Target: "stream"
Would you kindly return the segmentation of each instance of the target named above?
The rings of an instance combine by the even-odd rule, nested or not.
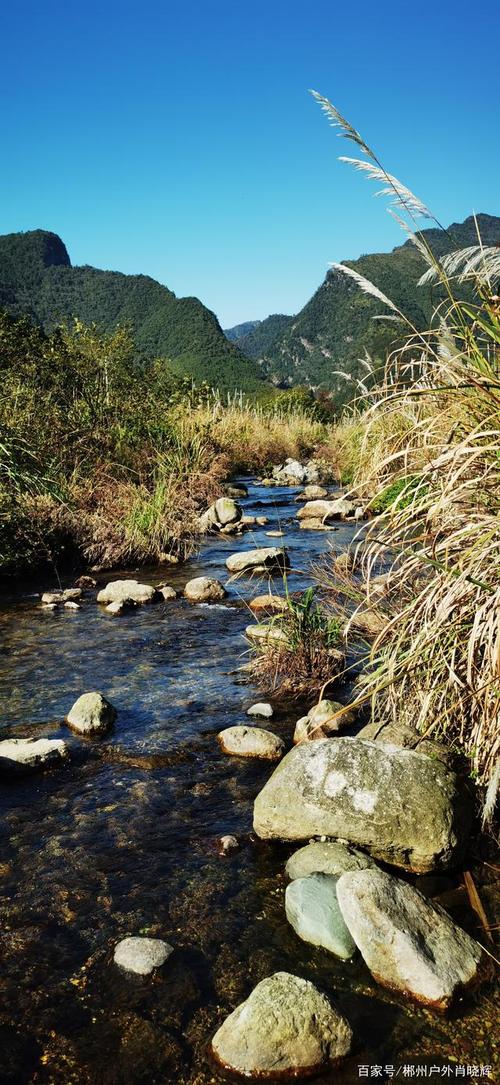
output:
[[[361,1066],[462,1063],[492,1065],[494,1009],[486,996],[468,996],[448,1018],[411,1005],[375,984],[359,956],[346,962],[300,941],[284,918],[285,864],[294,847],[261,841],[252,836],[252,801],[275,767],[264,761],[233,758],[221,753],[216,736],[224,727],[247,722],[246,709],[264,696],[240,669],[250,656],[243,630],[253,619],[245,603],[267,589],[267,580],[247,577],[227,583],[227,602],[217,605],[190,604],[183,599],[138,608],[115,618],[95,604],[95,592],[84,598],[81,610],[43,610],[33,589],[3,598],[0,604],[0,737],[64,737],[72,751],[69,762],[53,770],[0,784],[1,825],[0,862],[0,1081],[15,1085],[31,1082],[60,1085],[202,1085],[229,1079],[210,1060],[206,1047],[219,1024],[261,979],[280,969],[308,978],[330,994],[355,1031],[353,1053],[342,1068],[320,1076],[318,1082],[355,1082]],[[291,557],[290,590],[300,590],[312,583],[309,565],[329,547],[344,551],[357,528],[343,523],[333,532],[299,531],[295,488],[265,488],[247,480],[250,495],[240,501],[246,514],[268,516],[267,525],[249,530],[241,538],[207,537],[195,558],[181,565],[100,574],[99,585],[127,574],[147,583],[167,582],[180,591],[188,579],[204,574],[227,582],[226,557],[237,550],[285,544]],[[120,972],[112,960],[114,946],[123,936],[146,933],[170,941],[176,951],[164,969],[145,979]],[[115,729],[103,739],[89,742],[74,735],[61,722],[79,694],[98,689],[119,710]],[[303,705],[274,701],[275,717],[261,724],[284,738],[288,746]],[[234,833],[239,847],[221,855],[218,837]],[[267,532],[282,528],[284,539],[268,538]],[[48,579],[36,591],[58,586]]]

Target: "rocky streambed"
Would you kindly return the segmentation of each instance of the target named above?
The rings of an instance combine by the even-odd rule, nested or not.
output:
[[[0,851],[0,1080],[8,1082],[200,1085],[233,1078],[229,1059],[258,1057],[241,1028],[250,1020],[254,1042],[271,1018],[268,1076],[285,1064],[290,1053],[322,1082],[351,1082],[367,1075],[388,1081],[400,1066],[425,1067],[417,1076],[428,1077],[432,1067],[493,1066],[495,1009],[490,985],[464,992],[445,1017],[434,1013],[432,976],[425,1006],[408,1002],[408,968],[421,989],[428,980],[406,956],[394,984],[383,982],[391,961],[372,958],[373,936],[366,947],[366,902],[387,943],[404,915],[416,930],[417,948],[429,941],[443,968],[453,949],[470,971],[478,964],[464,934],[443,941],[443,929],[410,893],[446,902],[459,926],[481,940],[481,929],[447,860],[457,844],[445,810],[429,811],[429,778],[423,774],[422,822],[432,850],[422,858],[407,760],[397,764],[388,787],[404,789],[398,797],[407,844],[399,853],[389,835],[379,841],[369,825],[381,776],[389,772],[382,746],[376,756],[377,774],[367,794],[348,780],[352,756],[307,754],[309,770],[356,808],[360,832],[347,864],[341,846],[317,843],[315,853],[298,853],[301,832],[273,796],[283,790],[283,760],[274,784],[269,759],[227,753],[229,729],[261,727],[273,736],[261,746],[277,758],[291,748],[295,725],[313,703],[272,702],[273,714],[246,711],[265,699],[240,668],[249,657],[245,629],[254,619],[247,603],[268,590],[268,573],[228,575],[227,558],[247,550],[286,545],[290,556],[289,586],[294,592],[311,584],[309,564],[329,546],[344,552],[360,524],[318,520],[318,530],[300,530],[296,488],[278,484],[272,487],[249,484],[247,497],[237,497],[249,522],[239,539],[231,529],[207,537],[196,559],[184,565],[100,576],[97,591],[116,578],[172,587],[154,605],[142,604],[130,610],[95,601],[96,592],[40,606],[38,592],[55,588],[52,581],[4,598],[0,613],[0,738],[64,742],[67,755],[44,772],[1,776],[0,799],[3,830]],[[63,722],[82,693],[99,690],[118,713],[101,734],[86,738]],[[296,804],[312,811],[304,774],[293,767],[292,782]],[[184,585],[201,577],[224,584],[225,594],[200,582],[184,597]],[[423,874],[413,876],[402,869],[415,854]],[[323,835],[342,835],[342,825],[325,820]],[[354,735],[361,724],[348,721],[341,734]],[[444,793],[449,785],[446,767],[440,766]]]

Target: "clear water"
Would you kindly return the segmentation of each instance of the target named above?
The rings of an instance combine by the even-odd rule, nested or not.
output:
[[[284,865],[291,848],[262,842],[252,836],[252,801],[270,774],[269,764],[223,756],[215,737],[223,727],[246,721],[245,711],[261,694],[239,669],[248,657],[244,629],[251,619],[245,603],[267,585],[245,577],[228,585],[228,605],[196,606],[181,600],[141,608],[114,619],[89,598],[79,611],[43,611],[32,593],[5,598],[0,610],[0,734],[64,737],[71,747],[71,763],[46,774],[1,784],[0,905],[0,1082],[94,1085],[206,1084],[223,1080],[207,1055],[207,1045],[218,1024],[264,976],[285,969],[311,979],[332,995],[354,1027],[356,1049],[343,1069],[323,1075],[319,1081],[358,1081],[358,1065],[465,1062],[491,1065],[494,1012],[490,997],[468,998],[448,1020],[411,1007],[375,985],[360,960],[342,962],[301,942],[284,919]],[[295,490],[251,487],[244,511],[269,517],[269,523],[238,540],[215,537],[186,566],[139,571],[144,582],[167,581],[179,589],[192,576],[207,574],[226,580],[225,557],[238,549],[286,543],[292,560],[291,590],[310,584],[309,564],[329,546],[342,551],[355,531],[348,524],[329,534],[297,530]],[[112,964],[113,947],[122,936],[140,933],[163,937],[177,949],[167,968],[145,979],[122,975]],[[88,742],[71,735],[61,722],[79,693],[97,688],[119,709],[115,731],[102,741]],[[268,727],[289,742],[302,707],[281,703]],[[221,834],[235,834],[239,849],[221,856],[217,843]],[[283,527],[285,539],[268,538],[266,531]]]

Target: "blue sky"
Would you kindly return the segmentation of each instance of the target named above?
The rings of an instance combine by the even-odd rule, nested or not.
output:
[[[414,7],[397,3],[278,0],[185,0],[181,2],[96,0],[24,0],[3,6],[2,15],[0,233],[44,227],[62,235],[74,263],[150,274],[181,295],[194,294],[215,311],[224,326],[276,312],[297,312],[320,283],[330,262],[390,248],[402,238],[367,181],[336,161],[337,154],[352,153],[352,146],[338,139],[307,92],[311,86],[332,99],[377,151],[389,169],[419,195],[445,223],[462,219],[473,210],[500,214],[497,49],[500,18],[497,0],[475,5],[458,0],[425,1]]]

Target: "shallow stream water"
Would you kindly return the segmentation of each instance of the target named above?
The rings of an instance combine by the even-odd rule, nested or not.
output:
[[[389,1081],[391,1072],[373,1073],[371,1068],[412,1063],[427,1067],[456,1063],[492,1065],[495,1016],[491,996],[470,997],[445,1019],[409,1005],[375,985],[359,957],[347,963],[299,941],[284,915],[284,863],[294,848],[259,841],[252,836],[252,803],[273,768],[269,763],[231,758],[221,752],[215,736],[225,726],[247,722],[246,709],[263,696],[240,668],[249,656],[243,630],[252,619],[245,604],[268,584],[243,577],[228,584],[227,604],[213,606],[188,604],[184,599],[136,609],[114,618],[96,605],[93,593],[79,611],[41,609],[33,592],[3,598],[0,610],[0,735],[65,737],[71,748],[71,761],[62,768],[0,785],[0,1081],[20,1085],[30,1082],[88,1085],[204,1085],[225,1080],[207,1056],[208,1042],[221,1021],[261,979],[280,969],[311,979],[334,998],[354,1029],[356,1047],[343,1069],[323,1074],[319,1082],[354,1082],[367,1075]],[[167,582],[180,589],[192,577],[205,574],[227,580],[225,557],[239,549],[286,544],[291,558],[290,588],[297,591],[311,583],[309,564],[330,546],[342,552],[355,532],[350,524],[325,533],[298,530],[294,489],[267,489],[251,483],[243,511],[269,517],[266,527],[249,530],[241,539],[212,537],[186,565],[125,572],[149,583]],[[167,939],[177,951],[164,969],[146,979],[123,974],[112,963],[113,947],[125,935],[145,933]],[[119,709],[114,732],[100,741],[87,742],[71,734],[61,722],[78,695],[98,689]],[[274,719],[263,724],[290,743],[301,706],[277,703]],[[221,856],[216,842],[223,833],[237,836],[239,848]],[[284,539],[269,538],[266,531],[283,528]],[[121,574],[101,576],[102,583]]]

